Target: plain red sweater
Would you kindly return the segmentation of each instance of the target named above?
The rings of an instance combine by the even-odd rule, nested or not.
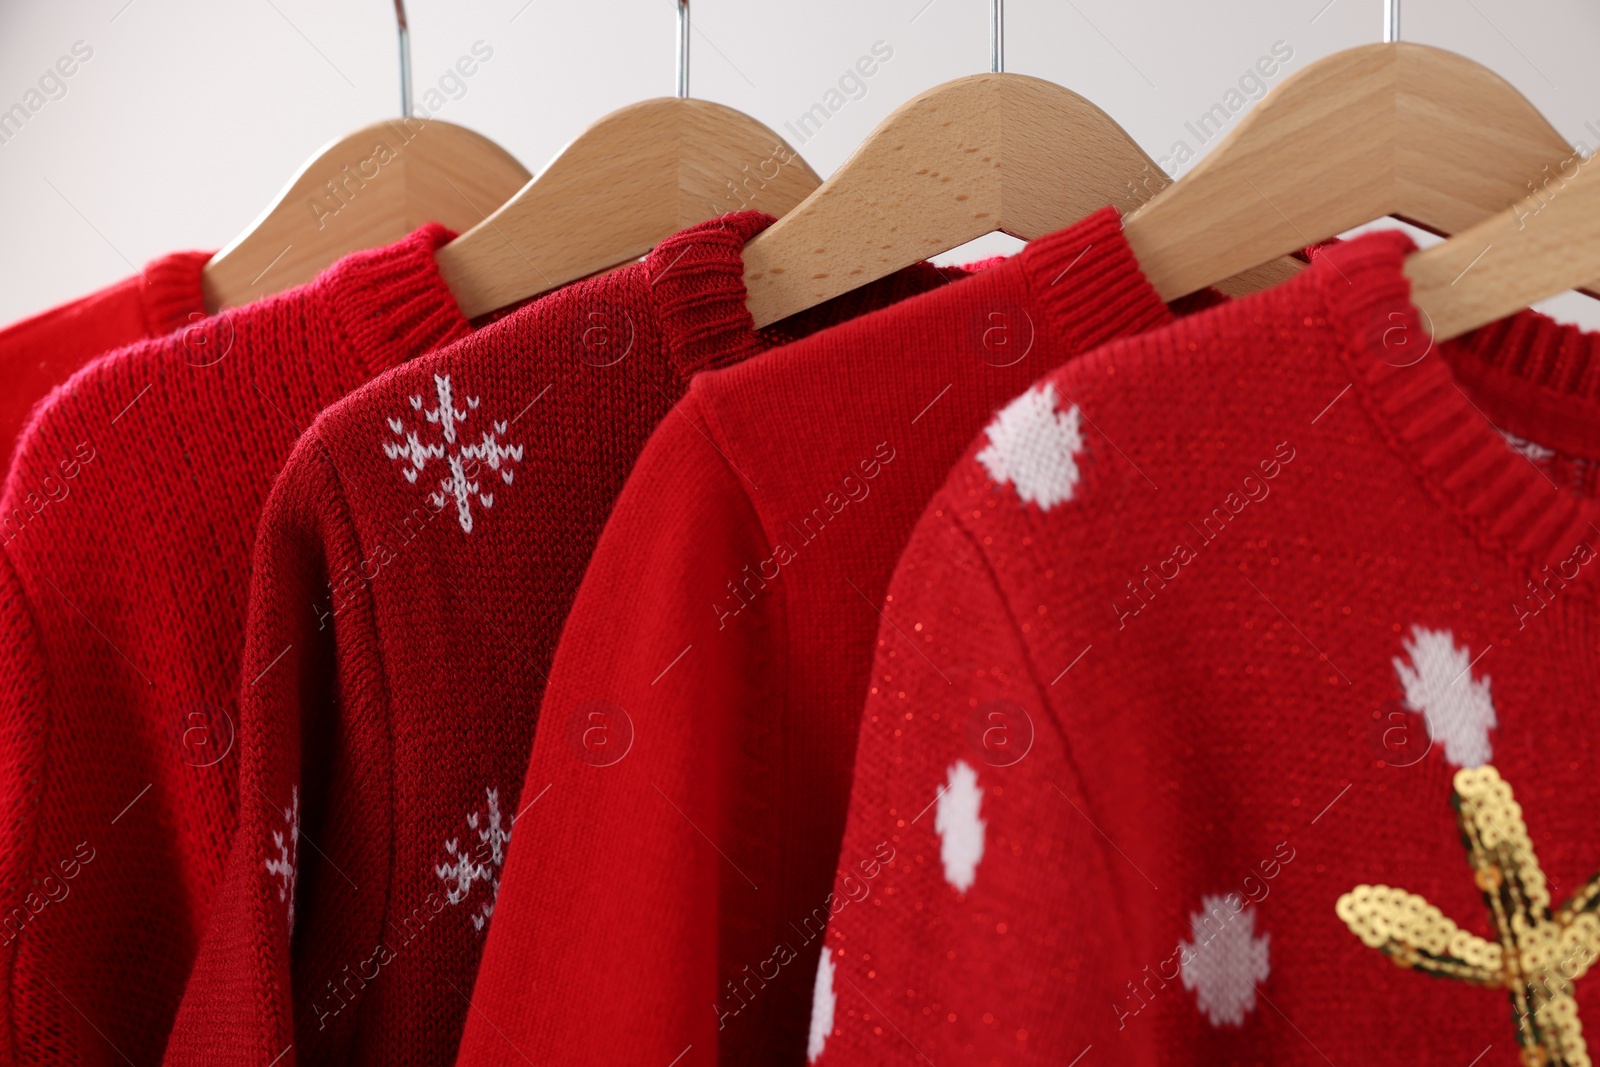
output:
[[[1553,935],[1543,963],[1568,976],[1587,967],[1600,947],[1593,911],[1560,937],[1550,913],[1600,871],[1594,704],[1600,649],[1597,475],[1600,433],[1600,339],[1528,312],[1435,348],[1409,300],[1403,235],[1380,232],[1326,252],[1284,286],[1098,352],[1043,379],[1005,407],[966,452],[918,525],[887,597],[860,741],[827,955],[816,976],[810,1052],[820,1067],[881,1063],[1058,1064],[1517,1064],[1520,1053],[1506,991],[1422,972],[1454,968],[1491,987],[1506,981],[1490,907],[1534,901],[1523,943]],[[1464,831],[1500,837],[1498,872],[1464,848]],[[1578,1014],[1600,1020],[1600,978],[1576,979]],[[1531,1031],[1566,1026],[1558,1001],[1525,1014]],[[1362,886],[1389,886],[1426,899],[1409,910]],[[1467,814],[1485,801],[1496,828]]]
[[[305,287],[215,316],[200,327],[110,353],[76,375],[35,415],[11,469],[0,510],[0,877],[0,980],[5,982],[0,1061],[149,1064],[159,1059],[222,872],[237,808],[237,698],[251,551],[261,505],[294,442],[318,411],[379,372],[469,331],[434,265],[433,250],[450,235],[430,225],[392,246],[348,256]]]
[[[16,440],[36,403],[95,356],[129,344],[158,337],[206,318],[200,273],[211,253],[182,251],[151,261],[141,272],[98,291],[0,328],[0,381],[6,383],[0,393],[0,472],[7,468]]]
[[[237,844],[165,1057],[170,1064],[450,1064],[455,1056],[513,825],[544,800],[521,790],[541,691],[561,625],[609,510],[649,433],[700,370],[719,367],[900,297],[943,284],[954,272],[919,266],[758,334],[745,310],[740,249],[770,218],[745,212],[689,229],[664,242],[641,263],[558,291],[453,346],[396,370],[326,411],[302,438],[267,504],[255,555],[241,712],[242,800]]]
[[[860,706],[883,586],[921,508],[989,412],[1042,371],[1102,342],[1169,322],[1172,316],[1139,273],[1110,208],[969,279],[741,365],[701,377],[649,442],[610,518],[564,631],[544,700],[523,796],[541,798],[520,821],[463,1044],[461,1063],[543,1063],[797,1062],[801,1054],[821,929],[807,926],[827,895],[843,825]],[[790,959],[773,962],[776,944],[788,943]]]

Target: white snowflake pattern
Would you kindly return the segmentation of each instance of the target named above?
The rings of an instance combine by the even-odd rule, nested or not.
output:
[[[1046,512],[1056,505],[1071,499],[1080,474],[1076,458],[1084,446],[1080,411],[1075,404],[1063,412],[1057,410],[1059,399],[1054,383],[1047,382],[1023,393],[1004,407],[985,430],[989,444],[975,456],[997,484],[1012,483],[1021,501],[1034,503]]]
[[[459,838],[451,838],[443,844],[450,861],[435,867],[436,874],[446,887],[447,900],[452,905],[460,905],[469,899],[477,882],[489,882],[488,899],[480,904],[471,917],[475,929],[482,931],[492,916],[499,892],[500,876],[511,834],[510,829],[503,829],[497,789],[486,789],[487,803],[487,823],[480,828],[484,821],[476,809],[467,815],[467,826],[478,836],[478,844],[463,850]]]
[[[1535,442],[1518,436],[1504,430],[1499,430],[1501,434],[1512,449],[1536,464],[1546,462],[1556,454],[1553,450]]]
[[[1471,673],[1473,661],[1466,646],[1457,646],[1450,630],[1435,630],[1413,625],[1409,640],[1402,642],[1410,662],[1396,656],[1392,661],[1405,695],[1405,704],[1410,710],[1424,716],[1431,741],[1442,743],[1445,760],[1454,766],[1472,768],[1488,762],[1493,752],[1488,732],[1497,727],[1497,715],[1491,698],[1489,678],[1475,679]]]
[[[513,484],[514,464],[523,460],[523,445],[502,444],[500,438],[508,432],[507,422],[495,421],[476,443],[469,443],[462,426],[481,405],[477,396],[466,396],[464,409],[455,406],[450,375],[434,375],[436,406],[425,409],[422,395],[408,397],[412,410],[420,412],[424,420],[439,427],[439,441],[424,444],[417,430],[408,430],[403,418],[391,417],[386,421],[396,440],[383,442],[383,453],[392,461],[400,462],[402,476],[413,485],[430,461],[443,461],[447,474],[439,479],[439,489],[429,495],[435,507],[442,509],[453,499],[461,528],[469,535],[473,529],[472,500],[486,510],[494,506],[494,493],[483,490],[477,460],[499,475],[505,485]],[[468,463],[474,464],[469,477]]]
[[[284,820],[287,825],[287,831],[272,830],[272,836],[278,852],[277,856],[264,860],[267,873],[279,880],[278,893],[280,901],[286,902],[288,930],[292,935],[295,918],[295,893],[297,877],[298,842],[300,831],[300,814],[297,785],[291,789],[291,804],[282,810]]]
[[[1214,1027],[1243,1025],[1246,1015],[1255,1009],[1257,983],[1265,981],[1270,972],[1268,935],[1255,936],[1255,913],[1237,894],[1202,896],[1201,911],[1191,914],[1192,943],[1180,943],[1182,981],[1185,988],[1196,993],[1196,1005]]]

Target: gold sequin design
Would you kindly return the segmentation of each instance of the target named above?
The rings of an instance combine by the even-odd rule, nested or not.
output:
[[[1489,907],[1498,944],[1464,931],[1421,896],[1387,886],[1362,885],[1338,898],[1336,913],[1363,943],[1386,954],[1398,966],[1481,985],[1509,990],[1523,1063],[1529,1067],[1590,1067],[1574,995],[1574,984],[1600,956],[1600,874],[1595,875],[1564,904],[1552,912],[1548,887],[1513,792],[1492,765],[1457,771],[1453,799],[1476,884]]]

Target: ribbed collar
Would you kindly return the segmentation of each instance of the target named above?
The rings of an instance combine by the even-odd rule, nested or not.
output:
[[[455,236],[443,227],[430,222],[397,242],[380,248],[352,253],[334,264],[310,283],[343,328],[371,377],[411,358],[470,334],[471,328],[441,276],[435,260],[436,250]]]
[[[645,267],[654,305],[675,367],[684,378],[697,371],[729,365],[792,337],[782,323],[757,332],[745,303],[743,244],[770,225],[773,217],[757,212],[738,212],[683,230],[664,241],[646,257]],[[1106,341],[1170,323],[1175,316],[1145,278],[1121,231],[1121,217],[1109,206],[1063,230],[1034,241],[1014,257],[1038,303],[1048,325],[1073,351],[1086,351]],[[839,321],[882,305],[883,293],[854,290],[861,307],[851,305],[851,293],[785,322],[798,327],[801,335],[822,324],[817,314]],[[932,289],[975,272],[975,268],[936,268],[921,262],[903,271],[907,290]],[[1190,311],[1221,298],[1213,294],[1201,294]]]
[[[730,365],[768,347],[754,329],[752,317],[746,305],[742,252],[744,244],[775,220],[762,212],[747,211],[728,214],[683,230],[662,241],[644,260],[646,277],[659,324],[675,369],[684,380],[697,371]]]
[[[1398,231],[1380,231],[1327,250],[1286,287],[1299,287],[1324,307],[1363,400],[1389,442],[1439,501],[1459,515],[1481,544],[1533,569],[1572,554],[1579,542],[1595,542],[1600,503],[1557,485],[1507,442],[1502,429],[1589,459],[1600,455],[1600,337],[1528,310],[1443,344],[1433,346],[1402,269],[1414,242]]]
[[[681,231],[663,241],[645,258],[644,265],[654,309],[674,368],[683,381],[699,371],[729,366],[759,352],[795,341],[825,327],[871,313],[892,303],[961,279],[989,265],[939,268],[925,262],[915,263],[881,280],[859,287],[756,331],[746,305],[743,245],[775,220],[760,211],[731,213]]]
[[[1045,325],[1066,351],[1086,352],[1108,341],[1175,322],[1175,316],[1146,278],[1122,233],[1121,216],[1114,207],[1105,207],[1064,229],[1032,241],[1016,257],[1037,302],[1046,317]]]
[[[186,251],[163,256],[148,263],[139,275],[138,292],[148,338],[161,337],[192,322],[196,315],[203,317],[207,315],[201,281],[201,270],[214,253]]]

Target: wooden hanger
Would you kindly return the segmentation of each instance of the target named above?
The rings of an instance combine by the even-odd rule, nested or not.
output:
[[[1249,112],[1234,131],[1185,178],[1164,191],[1125,220],[1124,233],[1148,279],[1169,301],[1278,255],[1390,215],[1443,235],[1462,232],[1519,200],[1574,151],[1528,100],[1492,71],[1459,55],[1421,45],[1395,42],[1353,48],[1320,60],[1284,81]]]
[[[202,271],[202,288],[208,311],[238,305],[306,283],[347,253],[394,242],[424,223],[437,222],[459,233],[483,219],[482,205],[501,205],[530,179],[529,171],[491,140],[462,127],[438,120],[412,117],[408,30],[402,0],[396,0],[401,52],[402,119],[374,124],[328,144],[300,169],[270,206],[241,234],[210,259]]]
[[[1600,172],[1600,161],[1570,153],[1554,179],[1539,192],[1442,243],[1409,256],[1404,269],[1412,284],[1412,298],[1436,340],[1446,340],[1518,311],[1535,302],[1576,287],[1599,288],[1591,279],[1600,278]]]
[[[510,155],[482,135],[440,120],[409,119],[374,124],[329,144],[300,169],[277,198],[246,231],[209,260],[202,271],[202,287],[209,310],[238,305],[305,283],[347,253],[394,242],[426,222],[437,222],[459,233],[483,219],[481,205],[502,204],[530,179],[529,173]]]
[[[821,180],[777,134],[742,112],[705,100],[661,97],[619,109],[589,127],[504,206],[439,250],[437,258],[442,275],[469,319],[635,259],[680,229],[746,207],[781,216],[817,187]]]
[[[747,305],[758,328],[997,230],[1027,240],[1058,230],[1109,204],[1138,204],[1171,180],[1110,116],[1082,97],[1052,82],[1001,71],[1003,38],[999,0],[991,0],[992,73],[964,77],[927,90],[890,114],[813,196],[747,243],[744,252]],[[1266,286],[1299,268],[1291,261],[1267,266],[1220,288],[1238,294]],[[1253,268],[1271,255],[1244,265]]]
[[[623,108],[597,121],[566,147],[541,174],[485,220],[438,251],[440,272],[469,319],[640,257],[679,229],[747,207],[781,217],[820,185],[819,177],[778,135],[746,114],[710,101],[688,98],[688,0],[678,0],[678,97],[649,100]]]

